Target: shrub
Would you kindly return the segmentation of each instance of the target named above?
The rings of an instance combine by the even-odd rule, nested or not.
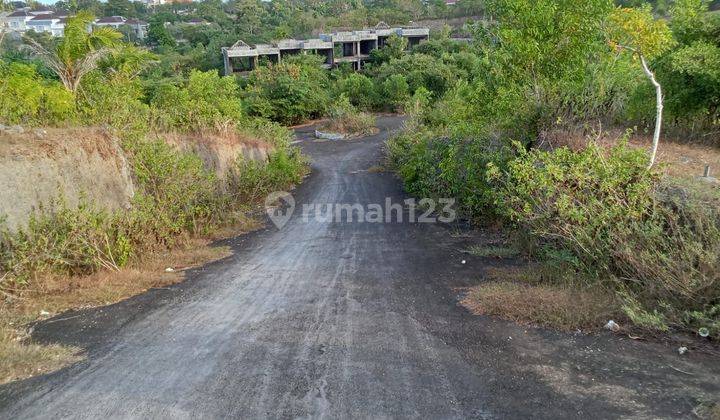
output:
[[[62,87],[60,83],[43,80],[37,72],[34,67],[25,64],[17,63],[6,64],[0,60],[0,121],[7,124],[56,125],[66,121],[73,120],[75,116],[74,95]]]
[[[306,173],[306,161],[297,148],[288,148],[275,151],[268,156],[268,162],[264,163],[252,160],[239,159],[235,173],[230,179],[231,190],[236,191],[245,202],[256,202],[262,199],[268,194],[274,191],[287,189],[291,186],[300,182]]]
[[[403,181],[406,188],[413,194],[420,197],[452,197],[457,199],[459,210],[468,218],[490,220],[496,218],[495,198],[485,173],[487,164],[493,163],[502,168],[509,155],[509,150],[489,139],[448,136],[446,131],[425,130],[425,131],[406,131],[392,138],[388,144],[389,160]]]
[[[337,82],[337,93],[340,95],[345,95],[349,100],[351,104],[365,110],[373,109],[376,101],[375,85],[372,80],[366,76],[358,73],[351,73],[346,78],[342,79]]]
[[[327,108],[330,99],[328,91],[329,81],[327,73],[320,65],[322,59],[315,56],[295,56],[285,59],[279,64],[270,64],[266,67],[260,67],[251,74],[245,96],[249,114],[267,118],[287,125],[296,124],[308,119],[322,116]]]
[[[86,204],[81,204],[77,209],[69,209],[61,202],[57,204],[58,211],[33,215],[26,229],[16,233],[5,230],[0,233],[0,272],[10,276],[11,287],[26,285],[34,274],[40,272],[51,272],[63,274],[86,274],[102,268],[117,268],[127,263],[131,249],[127,238],[122,232],[121,219],[116,215],[94,209]]]
[[[659,175],[646,169],[646,153],[621,144],[608,150],[592,144],[585,149],[577,152],[565,148],[552,151],[521,151],[517,157],[509,161],[505,170],[491,167],[488,174],[496,195],[495,203],[500,213],[534,238],[538,255],[556,268],[576,273],[591,283],[599,283],[614,290],[624,303],[623,310],[638,325],[655,329],[682,328],[696,331],[705,327],[713,337],[720,337],[720,275],[720,217],[718,193],[701,194],[688,187],[660,183]]]
[[[205,128],[224,129],[236,125],[241,119],[243,115],[241,103],[238,96],[238,85],[232,77],[219,77],[215,71],[204,72],[193,70],[190,74],[186,85],[180,87],[172,85],[164,85],[157,88],[151,102],[156,120],[158,125],[167,129],[177,129],[181,131],[198,131]]]
[[[372,133],[375,128],[375,117],[367,113],[358,111],[350,102],[346,95],[342,94],[330,107],[328,113],[328,121],[321,126],[321,129],[336,133],[340,133],[352,135],[367,135]]]
[[[148,106],[142,102],[143,92],[141,85],[138,81],[119,76],[117,77],[107,76],[98,71],[88,74],[82,81],[82,88],[78,94],[78,106],[81,116],[86,123],[99,124],[107,124],[119,130],[127,137],[140,137],[148,131],[150,122]]]
[[[102,269],[116,269],[151,252],[180,245],[190,236],[208,233],[217,227],[232,223],[237,212],[261,198],[268,192],[277,189],[285,189],[301,180],[306,170],[306,163],[296,148],[281,148],[271,154],[267,164],[251,161],[240,161],[235,176],[227,180],[218,180],[214,173],[205,169],[199,156],[178,151],[163,141],[126,141],[138,188],[130,210],[113,212],[98,210],[85,203],[71,209],[58,202],[56,211],[39,212],[32,217],[28,226],[18,232],[0,231],[0,278],[4,279],[2,288],[16,289],[26,287],[36,275],[48,272],[71,275],[86,274]]]
[[[382,98],[385,105],[394,110],[399,110],[402,106],[409,98],[409,86],[405,77],[400,74],[395,74],[388,77],[382,84]]]
[[[138,141],[126,145],[130,152],[136,180],[141,192],[134,199],[134,210],[130,222],[134,242],[139,243],[147,242],[169,247],[181,242],[186,234],[204,233],[215,225],[225,205],[224,199],[219,193],[215,174],[205,169],[200,157],[191,153],[179,152],[163,141]]]

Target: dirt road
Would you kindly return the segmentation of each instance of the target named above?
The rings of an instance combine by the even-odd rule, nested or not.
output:
[[[88,349],[88,360],[58,372],[0,388],[0,418],[103,418],[107,417],[152,418],[293,418],[297,417],[542,418],[692,417],[692,410],[705,399],[720,395],[720,363],[708,356],[691,354],[681,357],[671,348],[602,334],[592,336],[555,333],[471,315],[456,303],[462,288],[482,280],[483,269],[498,262],[459,253],[471,238],[451,234],[452,228],[429,224],[397,223],[324,223],[296,212],[282,229],[271,228],[229,241],[236,253],[232,256],[189,273],[187,281],[167,289],[155,290],[112,306],[66,314],[36,327],[36,339],[80,345]],[[389,131],[400,124],[398,117],[380,118],[381,133],[368,138],[341,142],[313,142],[309,137],[310,127],[297,131],[302,145],[313,161],[313,173],[294,194],[298,208],[304,203],[384,203],[386,196],[400,203],[405,197],[397,180],[391,174],[370,170],[382,161],[382,145]]]

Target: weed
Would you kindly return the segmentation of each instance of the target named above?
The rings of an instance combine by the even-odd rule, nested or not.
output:
[[[579,290],[571,287],[542,284],[533,285],[502,281],[491,281],[473,287],[461,303],[477,314],[492,315],[518,322],[551,327],[569,331],[580,329],[599,329],[608,320],[618,315],[611,295],[596,290]]]

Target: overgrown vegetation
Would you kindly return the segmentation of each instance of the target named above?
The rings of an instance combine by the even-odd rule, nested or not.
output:
[[[627,134],[654,130],[656,119],[656,91],[636,60],[642,58],[665,90],[665,122],[676,136],[711,138],[718,126],[710,70],[718,40],[707,35],[720,27],[703,1],[676,1],[670,10],[669,25],[653,18],[650,12],[618,9],[609,1],[541,0],[492,0],[485,5],[496,20],[474,26],[475,45],[451,62],[447,57],[451,49],[440,45],[442,60],[466,71],[448,78],[436,77],[422,86],[433,94],[409,107],[408,127],[388,144],[390,162],[412,195],[457,198],[464,215],[477,223],[498,222],[515,229],[522,238],[523,252],[557,272],[538,285],[545,291],[492,285],[480,291],[497,303],[521,291],[546,296],[549,289],[604,290],[612,294],[628,319],[638,326],[654,330],[683,330],[714,339],[720,338],[720,259],[720,214],[717,209],[718,187],[688,179],[683,181],[663,176],[663,168],[648,169],[651,147],[628,147],[625,136],[610,144],[596,142],[603,125],[634,127]],[[572,149],[556,138],[563,129],[582,134]],[[686,97],[686,87],[705,85],[700,94]],[[430,42],[422,50],[432,51]]]
[[[328,120],[319,128],[334,133],[339,133],[352,136],[368,135],[373,133],[376,129],[374,116],[368,113],[360,111],[350,103],[346,95],[342,93],[339,98],[329,107],[328,116]]]
[[[4,39],[0,48],[0,123],[25,127],[73,127],[103,125],[122,142],[122,153],[130,165],[135,193],[129,208],[110,212],[85,199],[77,206],[66,204],[61,196],[31,215],[29,223],[11,230],[0,222],[0,292],[5,296],[0,307],[0,351],[3,362],[0,368],[0,381],[11,380],[52,369],[79,358],[78,349],[55,346],[47,347],[24,343],[23,325],[41,315],[66,310],[77,305],[107,304],[155,286],[179,280],[160,279],[168,262],[194,263],[194,257],[172,257],[196,246],[200,240],[230,227],[239,233],[249,228],[248,214],[269,191],[287,189],[300,182],[308,168],[304,158],[290,143],[292,135],[288,129],[250,110],[249,100],[236,78],[220,77],[216,71],[193,69],[166,77],[158,69],[168,57],[167,51],[151,51],[120,41],[121,33],[106,29],[87,32],[87,23],[93,18],[87,13],[67,21],[65,38],[50,39],[30,33],[25,40]],[[204,138],[219,139],[232,146],[255,146],[267,151],[267,161],[245,159],[240,153],[234,166],[221,174],[198,154]],[[204,243],[198,253],[197,263],[213,256]],[[316,70],[310,62],[296,67],[308,72]],[[172,139],[194,139],[184,147]],[[171,256],[159,262],[158,255]],[[32,45],[32,52],[20,44]]]

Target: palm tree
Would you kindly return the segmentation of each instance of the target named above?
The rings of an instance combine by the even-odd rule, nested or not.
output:
[[[48,65],[58,76],[65,87],[72,92],[76,92],[82,78],[97,67],[98,61],[107,56],[122,37],[122,34],[110,28],[104,27],[90,29],[95,17],[87,11],[82,11],[75,16],[67,19],[62,40],[52,49],[46,48],[31,38],[25,37],[32,51]]]

